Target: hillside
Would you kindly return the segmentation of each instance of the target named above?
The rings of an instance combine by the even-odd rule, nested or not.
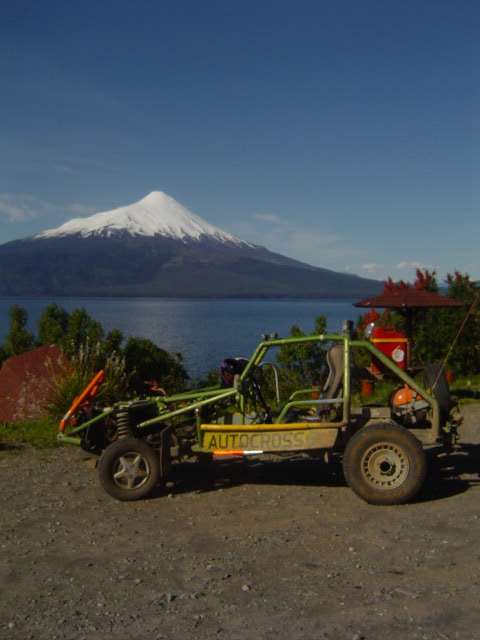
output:
[[[246,242],[210,224],[181,205],[169,196],[160,192],[152,192],[137,203],[84,218],[73,219],[55,229],[45,231],[33,237],[7,243],[0,246],[0,295],[68,295],[188,297],[343,297],[370,295],[379,291],[380,282],[312,266],[272,252],[263,247]]]

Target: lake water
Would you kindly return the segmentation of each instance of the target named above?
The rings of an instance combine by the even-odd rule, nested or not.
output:
[[[313,331],[315,318],[323,314],[327,319],[327,327],[330,332],[340,331],[344,319],[357,319],[360,311],[352,306],[352,300],[339,300],[323,299],[317,300],[211,299],[93,298],[61,298],[5,297],[0,299],[0,342],[4,341],[9,326],[8,311],[14,303],[24,308],[28,314],[28,328],[36,334],[38,319],[47,305],[53,301],[68,311],[83,307],[92,318],[99,321],[106,330],[118,328],[127,336],[137,336],[148,338],[167,351],[183,353],[185,367],[192,377],[197,377],[212,369],[216,369],[225,357],[249,357],[264,333],[277,332],[281,338],[287,336],[292,325],[296,324],[305,334]]]

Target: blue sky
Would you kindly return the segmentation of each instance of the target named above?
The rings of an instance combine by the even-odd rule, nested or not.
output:
[[[314,265],[374,277],[413,278],[415,265],[437,270],[440,280],[454,268],[480,279],[480,135],[479,47],[480,5],[477,1],[351,1],[217,0],[105,1],[1,0],[0,11],[0,243],[27,236],[70,219],[137,201],[153,189],[164,191],[213,224],[248,240]]]

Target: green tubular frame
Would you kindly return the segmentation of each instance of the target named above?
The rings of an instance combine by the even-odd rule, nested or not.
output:
[[[57,439],[62,442],[68,444],[72,444],[79,445],[82,439],[77,435],[83,432],[96,423],[102,420],[112,413],[113,413],[115,408],[111,407],[89,420],[85,422],[78,426],[70,428],[67,433],[60,433],[57,435]]]
[[[201,444],[200,417],[197,410],[201,408],[230,398],[234,400],[245,423],[246,397],[242,392],[243,385],[254,368],[261,365],[269,348],[317,341],[322,343],[335,342],[343,342],[344,365],[343,396],[338,398],[301,400],[297,398],[313,391],[305,389],[297,391],[290,397],[275,421],[276,424],[281,424],[289,410],[296,407],[315,406],[334,403],[342,405],[342,421],[333,424],[341,428],[350,422],[351,366],[351,348],[365,349],[397,377],[424,398],[432,408],[432,425],[431,430],[432,442],[441,438],[441,423],[439,406],[437,400],[418,385],[410,376],[379,350],[369,341],[357,340],[338,334],[321,334],[307,336],[269,339],[260,342],[233,388],[211,387],[164,397],[155,396],[146,399],[157,404],[160,414],[156,417],[139,423],[136,428],[141,429],[161,424],[179,416],[192,412],[196,412],[197,442]],[[68,429],[67,433],[57,435],[60,441],[67,443],[80,444],[79,434],[115,411],[115,407],[112,407],[79,426]],[[136,401],[116,403],[116,407],[127,408],[137,402]],[[332,423],[313,423],[316,428],[332,426]],[[186,406],[175,406],[188,402]]]
[[[398,367],[393,361],[380,351],[371,343],[367,341],[363,341],[351,340],[349,344],[353,347],[365,348],[401,380],[425,399],[432,409],[432,419],[431,424],[432,440],[437,440],[441,439],[441,421],[439,404],[436,398],[429,394],[406,372]]]

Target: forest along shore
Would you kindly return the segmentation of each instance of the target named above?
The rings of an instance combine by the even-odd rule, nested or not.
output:
[[[393,507],[374,507],[361,501],[346,487],[340,469],[310,461],[224,464],[206,471],[195,463],[177,469],[177,483],[148,501],[117,503],[101,490],[92,459],[78,448],[0,451],[0,520],[2,529],[0,563],[0,637],[16,639],[97,639],[122,635],[179,640],[194,634],[196,638],[284,639],[289,637],[376,640],[385,637],[386,627],[393,638],[477,640],[479,627],[480,565],[478,542],[480,535],[480,405],[464,406],[463,447],[449,457],[442,458],[415,503]]]

